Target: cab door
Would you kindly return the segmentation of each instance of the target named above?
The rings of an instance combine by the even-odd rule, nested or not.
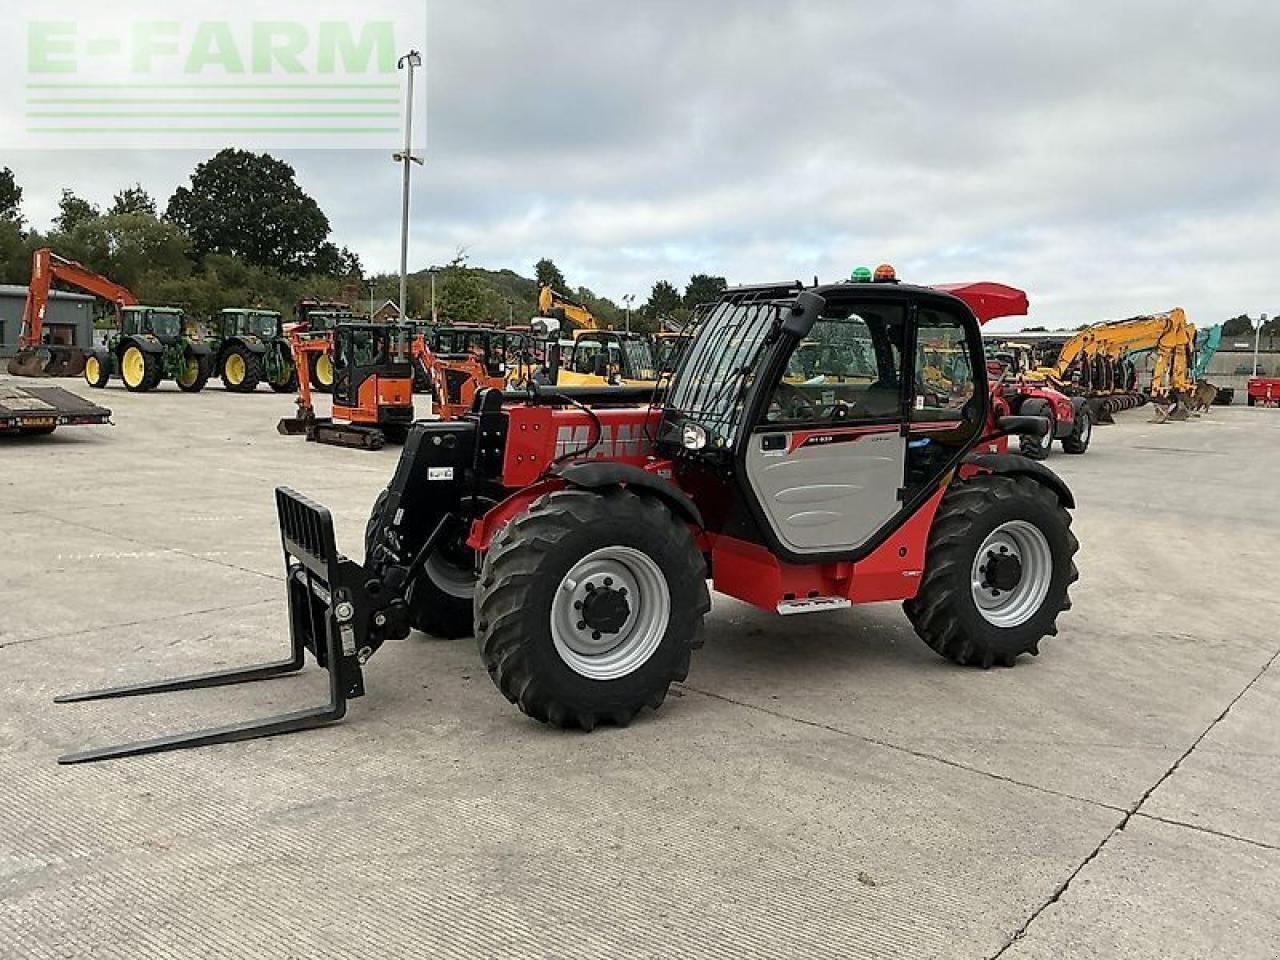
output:
[[[908,436],[905,421],[909,390],[902,377],[907,307],[901,299],[896,302],[829,303],[807,337],[796,345],[759,410],[746,447],[743,467],[749,488],[772,535],[785,550],[798,555],[856,552],[899,513],[907,463]]]

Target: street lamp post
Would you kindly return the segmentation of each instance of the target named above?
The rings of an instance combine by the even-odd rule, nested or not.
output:
[[[398,306],[401,319],[406,319],[408,238],[410,201],[411,163],[424,164],[423,159],[412,155],[412,132],[414,85],[414,70],[423,64],[419,51],[413,50],[399,59],[397,69],[407,69],[407,87],[404,151],[393,155],[393,159],[403,165],[399,299]]]
[[[1253,357],[1252,375],[1255,379],[1258,375],[1258,361],[1259,353],[1260,333],[1267,320],[1267,314],[1261,314],[1257,325],[1255,329],[1255,339]]]
[[[630,333],[630,327],[631,305],[635,298],[635,294],[627,294],[622,297],[625,307],[625,329],[628,334]]]

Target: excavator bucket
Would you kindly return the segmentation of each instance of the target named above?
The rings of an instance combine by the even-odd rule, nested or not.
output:
[[[278,433],[285,436],[302,436],[308,434],[308,428],[316,423],[314,416],[283,417],[278,421],[277,428]]]
[[[9,375],[28,377],[72,377],[82,375],[85,369],[86,359],[84,351],[74,347],[46,346],[21,351],[7,363]]]
[[[47,377],[46,368],[51,360],[47,351],[35,350],[26,350],[19,353],[9,360],[7,368],[9,374],[14,376],[29,377]]]

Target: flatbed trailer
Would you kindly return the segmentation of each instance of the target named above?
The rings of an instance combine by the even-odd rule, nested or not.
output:
[[[0,382],[0,435],[39,435],[51,433],[59,426],[88,425],[110,423],[111,411],[60,387],[50,386],[29,387]]]

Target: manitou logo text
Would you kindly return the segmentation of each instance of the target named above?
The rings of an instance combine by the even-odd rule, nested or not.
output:
[[[599,442],[587,453],[588,458],[607,458],[641,456],[644,450],[646,439],[643,425],[620,425],[615,429],[608,425],[602,427]],[[595,430],[589,425],[576,426],[562,426],[557,429],[556,450],[557,458],[587,450]]]

